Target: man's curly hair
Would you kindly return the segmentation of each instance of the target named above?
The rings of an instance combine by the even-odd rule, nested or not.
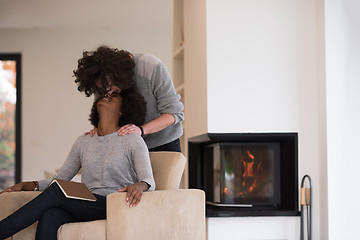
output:
[[[84,51],[82,58],[78,60],[78,65],[77,69],[73,71],[76,83],[79,91],[84,91],[87,97],[91,96],[93,93],[98,92],[102,95],[108,86],[105,75],[108,75],[112,81],[114,85],[123,90],[133,87],[135,84],[133,79],[135,63],[131,54],[124,50],[113,49],[106,46],[99,46],[96,51]],[[96,84],[99,80],[102,86],[100,89]]]
[[[146,103],[143,96],[137,90],[136,85],[134,87],[121,91],[120,95],[122,96],[122,106],[119,110],[122,114],[120,118],[118,123],[119,127],[128,124],[133,124],[137,126],[141,126],[144,122],[146,113]],[[89,120],[93,126],[97,128],[100,120],[98,111],[97,110],[97,104],[101,98],[94,102],[92,107]]]

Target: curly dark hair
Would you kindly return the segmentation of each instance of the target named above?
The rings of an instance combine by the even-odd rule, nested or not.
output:
[[[122,114],[120,118],[118,123],[119,127],[128,124],[135,124],[136,126],[140,126],[144,123],[146,112],[146,103],[143,96],[137,90],[136,85],[134,87],[121,91],[120,95],[122,96],[122,105],[120,110]],[[101,98],[94,102],[92,107],[89,120],[94,127],[98,127],[99,120],[99,114],[97,110],[97,103]]]
[[[133,87],[135,83],[133,79],[135,63],[131,54],[127,51],[110,48],[106,46],[101,46],[97,48],[97,50],[92,52],[84,51],[82,58],[78,60],[78,65],[77,69],[73,71],[76,83],[79,91],[84,91],[87,98],[96,92],[103,94],[108,85],[105,76],[108,75],[112,81],[114,85],[123,90]],[[96,84],[98,80],[103,87],[99,88]]]

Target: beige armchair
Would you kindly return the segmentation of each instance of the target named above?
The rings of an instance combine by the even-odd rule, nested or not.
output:
[[[156,191],[152,192],[145,192],[140,202],[136,207],[130,208],[125,204],[125,197],[126,193],[114,193],[107,196],[107,219],[96,221],[64,224],[58,231],[58,240],[64,240],[80,239],[97,240],[106,239],[110,240],[119,239],[154,239],[158,240],[165,239],[205,239],[205,195],[202,190],[192,189],[179,189],[179,185],[186,161],[185,157],[180,153],[172,152],[152,152],[150,155],[156,186]],[[39,192],[14,192],[12,193],[5,193],[0,195],[0,219],[4,218],[39,194]],[[31,226],[16,234],[11,239],[34,239],[36,228],[36,223]]]

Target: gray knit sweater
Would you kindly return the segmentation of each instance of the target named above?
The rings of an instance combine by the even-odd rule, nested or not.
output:
[[[181,123],[184,119],[183,111],[184,107],[180,100],[180,95],[176,93],[171,77],[164,64],[156,57],[150,54],[134,54],[135,63],[136,65],[135,70],[135,80],[140,92],[144,97],[147,104],[147,111],[145,121],[145,123],[155,119],[161,114],[165,113],[172,114],[175,119],[175,123],[166,128],[161,131],[144,136],[144,140],[149,148],[153,148],[170,142],[182,136],[183,132]]]
[[[139,135],[134,133],[123,136],[119,136],[116,132],[103,136],[99,136],[96,134],[93,138],[88,135],[83,135],[78,138],[71,149],[65,162],[60,170],[55,177],[60,179],[71,180],[81,168],[81,182],[85,183],[93,193],[104,196],[117,191],[122,188],[140,181],[144,181],[150,185],[149,191],[155,190],[155,183],[153,177],[148,150],[146,145],[143,140]],[[52,179],[39,180],[39,186],[40,190],[44,190]]]

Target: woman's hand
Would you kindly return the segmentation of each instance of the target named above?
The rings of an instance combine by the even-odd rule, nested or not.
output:
[[[86,135],[88,135],[89,134],[92,138],[97,132],[97,128],[94,127],[93,129],[88,132],[83,133]]]
[[[143,182],[137,182],[137,183],[130,185],[119,190],[119,192],[127,192],[126,197],[126,204],[130,207],[136,206],[140,201],[142,196],[142,194],[143,192],[148,190],[149,186],[147,183]]]
[[[19,183],[18,183],[8,188],[7,188],[1,192],[0,193],[1,194],[5,192],[23,191],[31,191],[35,189],[35,185],[34,182],[21,182]]]
[[[123,136],[130,133],[136,133],[141,136],[142,132],[140,128],[140,127],[137,126],[133,124],[128,124],[123,126],[118,130],[118,134],[122,136]]]

